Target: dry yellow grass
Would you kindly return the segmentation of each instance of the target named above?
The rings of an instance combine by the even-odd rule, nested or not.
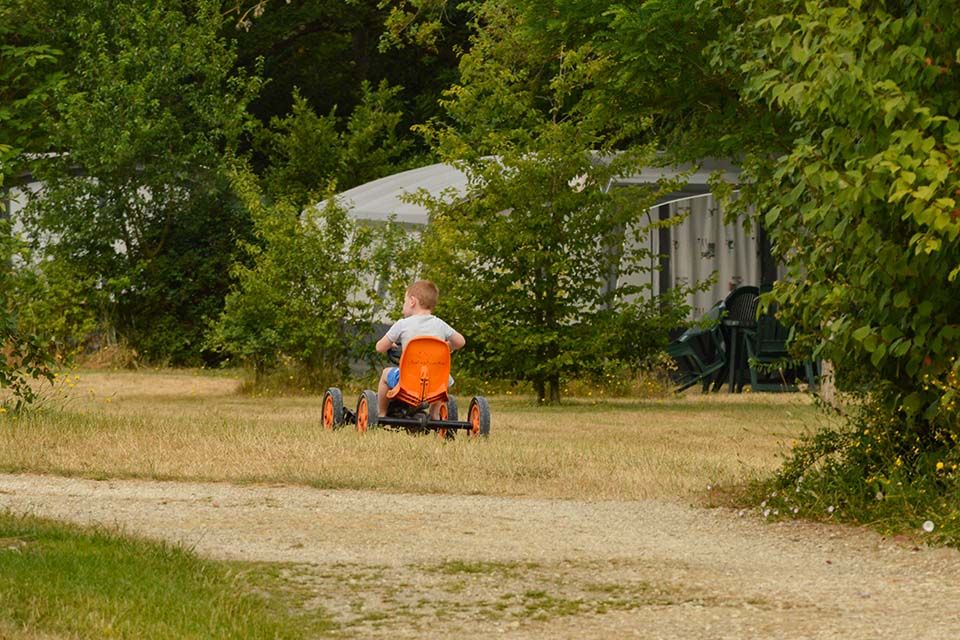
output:
[[[349,429],[329,433],[319,428],[320,397],[253,398],[236,394],[237,380],[195,372],[156,372],[122,373],[82,372],[62,383],[62,397],[38,414],[16,419],[6,416],[0,422],[0,470],[105,477],[127,477],[305,484],[330,488],[360,488],[402,492],[470,493],[589,499],[626,499],[686,497],[711,485],[733,485],[773,471],[790,442],[820,419],[810,400],[800,394],[687,395],[666,400],[572,400],[562,407],[535,407],[530,398],[490,397],[493,417],[491,438],[475,442],[462,435],[451,443],[394,432],[373,432],[361,437]]]

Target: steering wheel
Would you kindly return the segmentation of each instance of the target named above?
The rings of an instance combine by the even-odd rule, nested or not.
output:
[[[399,365],[402,352],[402,347],[396,343],[394,346],[389,349],[386,353],[387,357],[391,363],[395,365]]]

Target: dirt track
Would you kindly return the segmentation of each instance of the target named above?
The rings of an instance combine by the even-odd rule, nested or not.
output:
[[[706,510],[668,502],[579,502],[469,496],[403,495],[290,487],[136,481],[96,481],[43,476],[0,474],[0,508],[81,523],[112,524],[128,531],[181,543],[212,558],[290,563],[288,578],[316,595],[316,602],[338,620],[344,637],[571,638],[957,638],[960,634],[960,552],[915,546],[851,528],[798,523],[765,524],[756,517],[726,510]]]

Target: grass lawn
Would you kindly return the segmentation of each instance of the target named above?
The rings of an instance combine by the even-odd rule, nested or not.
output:
[[[330,433],[319,427],[321,398],[309,396],[258,398],[237,394],[237,379],[200,372],[80,372],[63,381],[45,410],[22,418],[0,417],[0,471],[46,473],[101,478],[114,477],[295,483],[327,488],[346,488],[419,493],[468,493],[578,499],[689,499],[711,486],[735,486],[771,472],[796,437],[823,419],[807,397],[799,394],[687,394],[662,400],[572,399],[559,407],[537,407],[530,397],[492,396],[492,437],[476,442],[462,435],[451,443],[384,430],[360,436],[348,428]]]
[[[0,638],[96,638],[259,639],[294,639],[321,632],[333,625],[315,613],[306,625],[295,619],[278,602],[255,594],[246,586],[251,569],[203,560],[183,549],[100,530],[64,525],[36,518],[0,513]],[[249,578],[262,582],[262,575]]]

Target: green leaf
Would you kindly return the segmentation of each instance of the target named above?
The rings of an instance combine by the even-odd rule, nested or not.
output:
[[[791,57],[796,63],[801,64],[805,63],[809,57],[809,53],[807,49],[803,47],[799,42],[793,42],[791,49]]]
[[[881,334],[882,338],[887,342],[891,342],[903,336],[903,333],[896,327],[891,325],[887,325],[882,328]]]
[[[913,415],[919,412],[925,403],[925,399],[923,394],[919,392],[913,392],[907,395],[902,404],[904,410],[909,414]]]
[[[872,365],[875,367],[879,367],[882,363],[886,355],[887,348],[885,344],[881,343],[876,346],[876,348],[872,351],[870,360]]]
[[[765,222],[768,227],[771,227],[777,224],[782,208],[779,206],[775,206],[768,210],[765,216]]]
[[[890,355],[898,358],[903,356],[910,351],[912,345],[912,341],[908,339],[900,339],[891,344],[889,351]]]

